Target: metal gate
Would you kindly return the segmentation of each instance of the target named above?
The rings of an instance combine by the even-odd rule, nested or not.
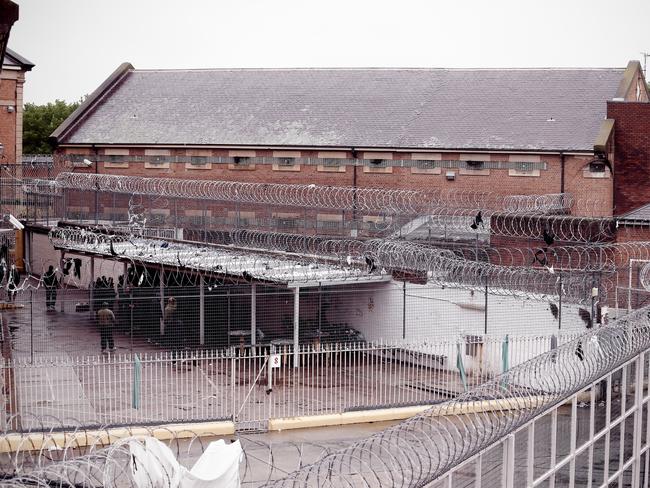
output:
[[[231,359],[231,394],[234,401],[233,421],[237,432],[264,432],[269,429],[270,399],[269,355],[257,355],[247,356],[241,355]]]

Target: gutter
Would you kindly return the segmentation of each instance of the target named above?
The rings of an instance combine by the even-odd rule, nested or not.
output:
[[[321,151],[373,152],[420,153],[478,153],[501,154],[542,155],[551,155],[563,153],[568,156],[593,156],[593,151],[586,149],[521,150],[515,149],[503,149],[461,148],[445,148],[373,147],[366,148],[355,146],[307,146],[285,145],[277,146],[245,144],[234,144],[230,145],[224,144],[191,144],[123,143],[61,143],[57,147],[74,148],[89,148],[93,147],[102,148],[109,148],[113,147],[126,148],[130,147],[137,148],[144,148],[195,149],[272,150]]]

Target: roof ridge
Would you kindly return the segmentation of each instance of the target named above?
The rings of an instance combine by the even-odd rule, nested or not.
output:
[[[435,67],[287,67],[281,68],[259,67],[238,67],[219,68],[156,68],[132,69],[131,71],[136,73],[149,72],[197,72],[220,71],[464,71],[497,71],[501,72],[514,71],[624,71],[626,67],[530,67],[516,68],[512,67],[508,68],[457,68]]]

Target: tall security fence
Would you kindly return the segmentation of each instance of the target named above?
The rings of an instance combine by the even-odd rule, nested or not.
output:
[[[302,347],[296,352],[291,345],[253,346],[237,346],[221,351],[211,350],[90,356],[64,359],[60,357],[8,358],[2,364],[2,377],[13,379],[4,383],[4,426],[11,430],[29,430],[81,426],[129,425],[224,420],[234,421],[238,430],[266,430],[274,419],[345,413],[360,410],[426,405],[444,401],[485,382],[510,368],[557,346],[553,337],[508,337],[500,338],[473,336],[459,341],[443,341],[415,344],[388,345],[361,343],[311,345]],[[573,337],[566,335],[561,338],[565,342]]]
[[[314,287],[297,290],[258,284],[233,284],[204,280],[202,287],[189,282],[187,286],[133,286],[126,289],[106,278],[113,269],[95,267],[103,277],[94,281],[90,290],[65,285],[50,289],[33,279],[25,280],[23,289],[4,305],[3,315],[10,328],[10,345],[15,357],[32,359],[95,356],[102,352],[118,354],[154,354],[203,351],[255,346],[267,349],[289,345],[311,346],[352,343],[420,344],[424,342],[463,341],[482,336],[501,338],[575,335],[611,318],[618,312],[612,309],[605,314],[592,313],[591,307],[550,301],[530,301],[465,289],[407,283],[344,284],[334,287]],[[110,311],[110,343],[104,336],[98,314],[101,309]],[[81,268],[81,280],[87,279],[87,257]],[[0,297],[7,297],[8,291],[0,290]],[[186,276],[180,273],[177,278],[182,281]],[[173,281],[172,271],[165,274]]]
[[[650,399],[647,388],[648,372],[647,352],[650,348],[650,308],[644,308],[607,326],[594,330],[518,366],[468,392],[369,438],[328,456],[275,482],[269,486],[337,486],[343,484],[354,486],[473,486],[575,486],[577,477],[584,477],[585,486],[646,486],[650,475],[649,462],[650,441],[647,430]],[[578,405],[581,395],[589,402],[588,428],[578,430]],[[568,402],[571,414],[561,422],[557,420]],[[596,415],[598,400],[605,402],[604,416]]]
[[[650,364],[647,355],[650,348],[650,309],[646,308],[522,363],[451,400],[437,404],[416,417],[336,450],[307,442],[295,447],[237,434],[245,450],[240,462],[240,478],[248,486],[332,486],[497,487],[646,486],[650,478],[649,393]],[[132,430],[111,434],[114,445],[106,447],[110,438],[108,430],[89,431],[79,426],[63,435],[57,432],[7,434],[5,445],[14,449],[2,457],[3,486],[10,487],[41,483],[60,483],[77,486],[133,486],[140,478],[165,484],[175,479],[169,469],[172,456],[187,466],[207,450],[208,441],[201,441],[193,430],[165,432],[168,448],[164,457],[154,451],[147,464],[137,464],[145,472],[134,474],[133,461],[149,443]],[[143,433],[155,434],[155,428],[144,428]]]

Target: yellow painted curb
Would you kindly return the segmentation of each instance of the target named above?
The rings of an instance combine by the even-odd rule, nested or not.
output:
[[[96,446],[106,446],[126,437],[139,436],[152,436],[160,440],[178,439],[195,437],[231,435],[235,433],[235,424],[230,421],[222,421],[186,424],[174,424],[162,426],[146,427],[136,427],[110,428],[102,430],[84,430],[68,432],[44,432],[23,434],[15,433],[0,436],[0,453],[14,452],[18,450],[30,450],[28,451]]]
[[[275,419],[269,420],[269,430],[275,431],[304,428],[332,426],[341,425],[407,419],[425,411],[431,406],[416,406],[414,407],[406,407],[348,412],[337,414],[331,414]]]
[[[347,412],[340,414],[331,414],[275,419],[269,420],[269,430],[276,431],[305,428],[320,427],[407,419],[427,411],[430,416],[464,415],[466,414],[510,410],[537,407],[544,402],[544,396],[533,396],[508,399],[486,400],[471,402],[466,402],[461,404],[418,406]]]

